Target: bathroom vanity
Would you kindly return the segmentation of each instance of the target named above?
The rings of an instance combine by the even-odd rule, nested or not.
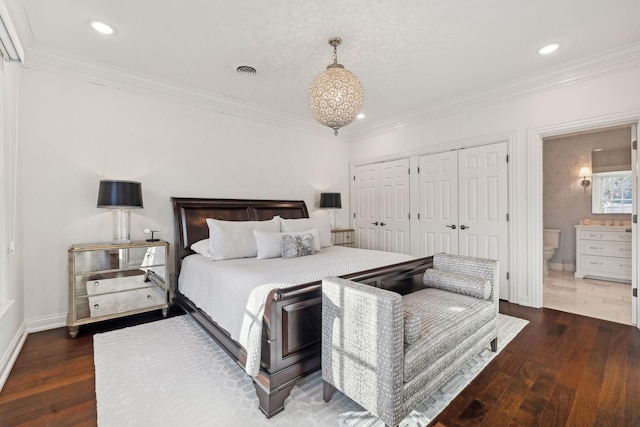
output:
[[[590,277],[620,281],[631,282],[632,274],[632,241],[631,226],[605,225],[576,225],[576,267],[575,278]]]

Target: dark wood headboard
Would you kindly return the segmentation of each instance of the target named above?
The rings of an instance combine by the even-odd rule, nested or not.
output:
[[[182,260],[187,256],[194,253],[190,248],[193,243],[209,237],[209,230],[206,222],[206,218],[235,221],[247,221],[268,220],[277,215],[287,219],[308,218],[308,211],[304,201],[225,199],[183,198],[171,197],[174,213],[174,236],[176,261],[175,266],[176,278],[179,274]]]

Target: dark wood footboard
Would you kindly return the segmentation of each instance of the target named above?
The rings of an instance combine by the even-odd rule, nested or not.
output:
[[[284,289],[276,289],[269,294],[263,320],[261,367],[258,377],[253,379],[261,410],[268,418],[284,410],[285,401],[296,382],[306,375],[320,368],[321,364],[321,282],[314,282]],[[405,294],[424,287],[422,279],[425,269],[432,267],[432,256],[389,266],[346,275],[342,277]],[[246,361],[246,353],[242,346],[234,340],[207,315],[177,290],[175,294],[174,302],[184,309],[214,338],[236,362],[244,368]]]

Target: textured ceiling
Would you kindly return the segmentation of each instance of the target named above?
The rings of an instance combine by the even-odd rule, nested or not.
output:
[[[332,61],[332,49],[326,42],[333,35],[344,39],[338,50],[338,60],[359,78],[364,88],[366,120],[351,126],[361,127],[423,109],[447,100],[567,64],[577,60],[637,42],[640,38],[640,0],[385,0],[225,0],[13,0],[13,7],[24,11],[25,23],[19,30],[26,40],[25,47],[28,62],[30,50],[49,50],[109,65],[298,117],[312,119],[307,104],[309,86],[317,74]],[[116,27],[115,36],[104,36],[93,31],[87,23],[92,19],[102,20]],[[540,46],[558,41],[562,48],[548,57],[536,53]],[[240,75],[234,70],[240,65],[250,65],[259,70],[255,76]]]

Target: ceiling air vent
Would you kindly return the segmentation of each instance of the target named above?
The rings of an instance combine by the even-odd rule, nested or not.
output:
[[[238,66],[236,70],[239,74],[251,75],[255,75],[257,72],[257,70],[253,67],[245,65],[240,65],[242,66]]]

